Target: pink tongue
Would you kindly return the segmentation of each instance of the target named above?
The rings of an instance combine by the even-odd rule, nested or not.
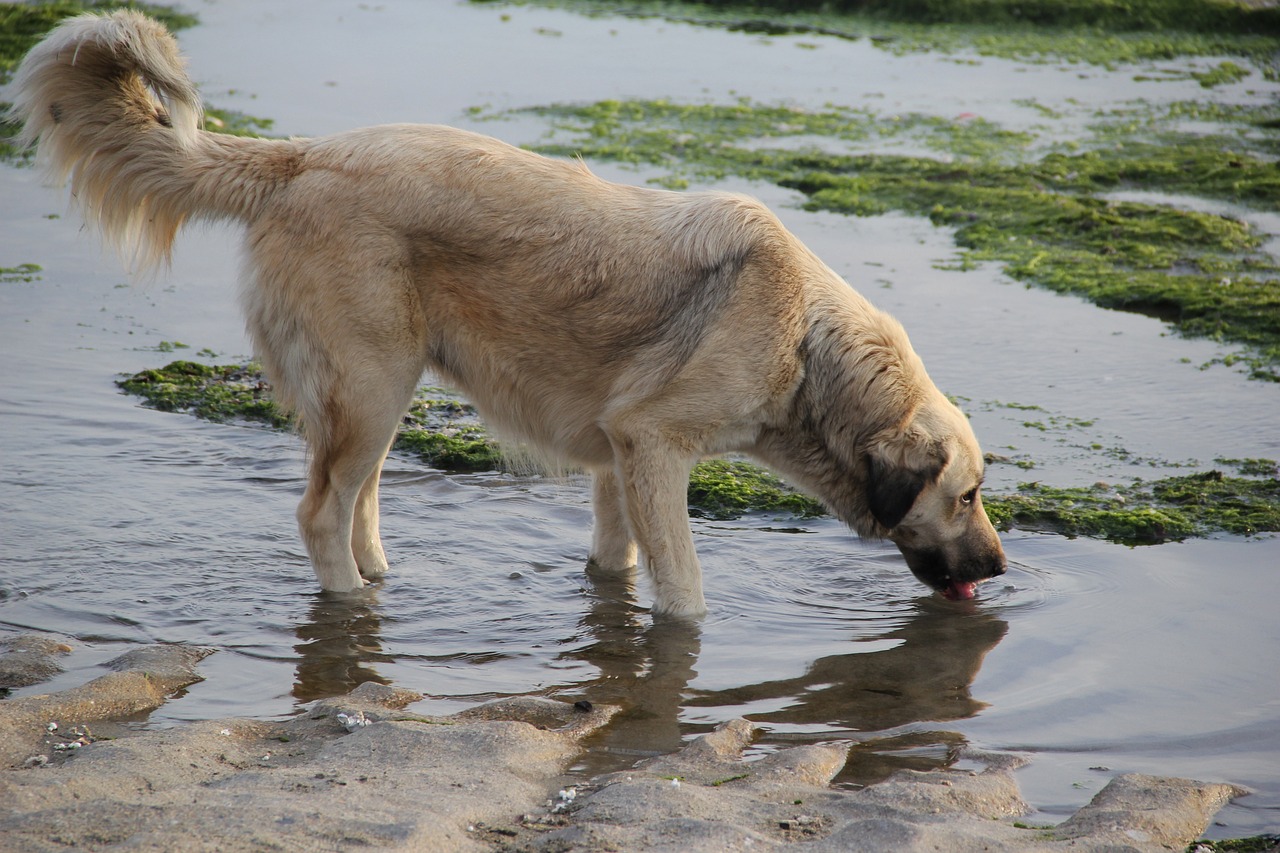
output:
[[[976,592],[976,583],[970,582],[953,582],[950,586],[943,590],[943,594],[946,599],[954,601],[969,600],[975,598]]]

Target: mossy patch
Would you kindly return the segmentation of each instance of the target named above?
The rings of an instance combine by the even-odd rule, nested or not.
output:
[[[870,40],[876,47],[899,54],[928,51],[946,53],[969,52],[1030,62],[1063,61],[1113,67],[1120,64],[1169,60],[1178,57],[1237,57],[1255,63],[1272,80],[1279,70],[1274,39],[1280,32],[1280,10],[1224,0],[1037,0],[790,0],[734,0],[730,2],[676,2],[672,0],[522,0],[532,5],[562,8],[589,15],[651,17],[766,36],[808,35]]]
[[[1180,333],[1246,346],[1240,361],[1254,378],[1280,380],[1280,264],[1264,249],[1265,235],[1241,218],[1162,200],[1187,195],[1263,210],[1280,192],[1272,132],[1255,133],[1278,120],[1274,107],[1225,109],[1182,103],[1163,109],[1145,108],[1099,117],[1090,139],[1067,146],[1004,130],[980,118],[946,119],[921,115],[879,115],[867,110],[833,107],[816,111],[751,103],[697,105],[650,100],[542,107],[532,110],[552,122],[552,138],[536,147],[543,152],[661,167],[670,174],[658,182],[679,188],[693,179],[714,182],[731,175],[781,185],[804,193],[806,208],[866,217],[899,210],[953,229],[959,253],[949,268],[964,270],[984,262],[999,262],[1011,278],[1054,291],[1079,295],[1104,307],[1150,314],[1171,323]],[[1190,117],[1229,122],[1251,133],[1213,135],[1178,132],[1177,123]],[[862,149],[897,145],[905,141],[937,151],[937,156],[831,152],[831,142]],[[796,148],[808,137],[822,137],[827,146]],[[1144,201],[1114,197],[1137,191]]]
[[[264,423],[276,428],[289,428],[292,424],[292,418],[274,402],[259,366],[254,363],[214,366],[184,360],[172,362],[164,367],[142,371],[117,381],[117,385],[126,392],[142,398],[148,406],[165,412],[186,412],[214,422],[253,421]]]
[[[274,120],[250,115],[236,111],[205,106],[205,127],[212,131],[237,136],[263,136],[268,134],[274,126]]]
[[[1222,532],[1246,535],[1280,530],[1280,482],[1275,461],[1266,459],[1220,459],[1217,464],[1237,469],[1241,476],[1230,476],[1214,471],[1118,486],[1098,485],[1088,488],[1059,488],[1024,482],[1014,494],[983,496],[987,512],[997,526],[1044,530],[1134,544],[1148,544]],[[292,428],[293,420],[272,401],[270,386],[257,364],[208,365],[177,360],[164,367],[143,371],[118,381],[119,388],[161,411],[187,412],[212,421],[260,422],[278,429]],[[504,469],[502,450],[487,433],[473,406],[443,388],[421,388],[404,421],[393,448],[446,472],[468,472]],[[799,493],[762,467],[741,460],[715,459],[702,462],[692,472],[687,496],[692,516],[723,520],[754,512],[779,513],[800,517],[814,517],[826,514],[818,501]]]
[[[29,283],[40,279],[41,266],[31,263],[24,263],[14,267],[0,267],[0,283],[11,283],[18,282]]]
[[[1016,494],[984,496],[984,504],[994,524],[1002,528],[1040,529],[1067,535],[1101,538],[1127,544],[1153,544],[1222,532],[1243,535],[1280,531],[1280,479],[1252,479],[1226,476],[1218,470],[1145,482],[1139,480],[1130,485],[1060,488],[1034,483],[1021,483]]]
[[[488,436],[474,408],[443,389],[423,388],[412,405],[394,442],[393,449],[416,457],[438,469],[456,472],[467,472],[501,470],[506,466],[500,446]]]
[[[819,502],[794,490],[778,478],[759,466],[739,460],[715,459],[702,462],[693,470],[688,491],[690,511],[695,516],[716,519],[737,518],[748,512],[760,510],[785,513],[800,517],[813,517],[827,514]]]
[[[1204,839],[1191,843],[1186,849],[1188,853],[1274,853],[1280,849],[1280,834],[1267,834],[1247,838],[1224,840],[1210,840]]]

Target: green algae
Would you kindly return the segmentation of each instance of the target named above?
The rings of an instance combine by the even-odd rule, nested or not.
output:
[[[781,11],[814,10],[863,15],[872,18],[931,24],[977,23],[1037,27],[1086,27],[1106,31],[1169,30],[1216,32],[1268,32],[1280,35],[1280,17],[1274,10],[1257,8],[1242,4],[1207,0],[1040,0],[1030,3],[1025,0],[755,0],[737,0],[731,3],[715,5]]]
[[[1037,483],[1021,483],[1015,493],[983,496],[987,512],[997,527],[1050,531],[1073,536],[1085,536],[1132,544],[1150,544],[1218,533],[1249,535],[1280,530],[1280,480],[1276,461],[1267,459],[1218,459],[1217,464],[1238,470],[1239,477],[1212,471],[1116,486],[1100,484],[1087,488],[1060,488]],[[270,386],[256,363],[210,365],[177,360],[164,367],[142,371],[116,382],[123,391],[141,397],[147,406],[168,412],[185,412],[216,422],[258,422],[280,430],[293,427],[293,420],[272,401]],[[503,470],[507,467],[500,447],[487,433],[474,408],[448,390],[430,387],[419,390],[392,448],[449,473]],[[711,459],[694,467],[687,497],[691,515],[724,521],[757,511],[805,518],[825,515],[822,506],[759,466],[737,459]],[[1031,411],[1039,407],[1006,404]]]
[[[703,462],[696,466],[691,477],[688,493],[691,515],[714,519],[732,519],[753,511],[781,512],[800,517],[824,516],[826,512],[819,502],[795,491],[778,478],[759,466],[739,460],[714,459]]]
[[[499,0],[499,4],[549,6],[582,14],[665,19],[696,26],[715,27],[758,36],[823,36],[861,40],[894,54],[933,53],[962,56],[974,54],[1039,63],[1062,61],[1110,67],[1198,56],[1215,59],[1230,56],[1253,63],[1266,78],[1275,79],[1279,71],[1274,40],[1280,33],[1280,10],[1202,0],[1150,1],[1080,0],[1076,3],[1027,3],[1023,0],[968,0],[895,3],[859,0],[854,3],[750,3],[746,1],[683,3],[671,0]],[[1230,71],[1219,79],[1212,69],[1205,72],[1213,85],[1230,81]]]
[[[288,428],[292,423],[291,417],[273,401],[259,366],[253,363],[234,365],[213,366],[182,360],[172,362],[164,367],[142,371],[117,381],[117,385],[125,392],[142,398],[149,407],[168,412],[185,412],[213,422],[256,421],[277,428]]]
[[[1269,477],[1273,478],[1280,477],[1280,467],[1275,460],[1259,458],[1240,459],[1226,458],[1219,458],[1215,460],[1216,464],[1235,468],[1241,475],[1257,477]]]
[[[500,470],[507,466],[498,443],[488,437],[474,408],[442,389],[424,387],[415,399],[393,443],[394,450],[413,456],[438,469],[455,472],[475,472]]]
[[[1190,843],[1186,849],[1187,853],[1273,853],[1280,848],[1280,834],[1267,834],[1247,838],[1223,840],[1213,840],[1203,839]]]
[[[984,496],[984,505],[994,524],[1001,529],[1017,528],[1049,531],[1071,536],[1085,536],[1129,544],[1154,544],[1219,533],[1246,535],[1280,531],[1280,478],[1257,479],[1228,476],[1217,470],[1150,481],[1135,480],[1131,485],[1056,488],[1038,483],[1021,483],[1016,494]]]
[[[41,266],[31,263],[23,263],[13,267],[0,267],[0,283],[11,283],[18,282],[29,283],[41,279],[39,273],[44,270]]]
[[[1181,103],[1160,111],[1141,109],[1099,117],[1091,140],[1065,151],[975,117],[951,120],[919,115],[881,116],[869,110],[834,107],[813,111],[741,101],[735,104],[676,104],[664,100],[608,101],[584,105],[555,105],[531,110],[549,120],[553,134],[537,150],[656,167],[669,173],[660,183],[679,188],[692,180],[715,182],[730,176],[775,183],[803,193],[805,208],[867,217],[898,210],[952,229],[959,254],[949,268],[965,270],[985,262],[999,262],[1009,277],[1027,284],[1084,297],[1102,307],[1148,314],[1166,321],[1183,334],[1245,346],[1244,355],[1232,357],[1258,379],[1280,380],[1280,265],[1264,248],[1266,235],[1238,217],[1163,201],[1185,195],[1262,210],[1280,196],[1280,169],[1266,151],[1274,140],[1177,133],[1177,122],[1210,114],[1258,129],[1277,120],[1272,108],[1218,110]],[[911,144],[937,150],[938,156],[839,152],[790,144],[811,137],[862,148]],[[1114,196],[1138,191],[1142,201]]]
[[[265,136],[274,128],[274,119],[249,115],[242,112],[205,106],[205,127],[216,132],[237,136]]]
[[[724,2],[675,2],[671,0],[532,0],[502,3],[562,8],[583,14],[657,18],[768,37],[816,35],[857,40],[864,38],[877,47],[897,54],[924,52],[979,55],[1033,62],[1065,61],[1113,68],[1122,64],[1162,61],[1182,57],[1236,57],[1254,64],[1272,80],[1279,73],[1274,38],[1280,34],[1280,10],[1209,0],[1077,0],[1028,3],[1023,0],[779,0]],[[1220,75],[1206,71],[1209,86],[1231,81],[1229,70]]]
[[[899,115],[835,106],[813,111],[741,101],[735,104],[677,104],[666,100],[610,101],[584,105],[559,105],[528,110],[546,118],[556,132],[537,149],[549,154],[613,160],[666,171],[655,182],[672,189],[734,177],[770,182],[805,193],[807,207],[863,217],[896,211],[923,216],[954,231],[959,254],[949,268],[963,270],[996,261],[1013,280],[1088,299],[1101,307],[1144,313],[1166,321],[1181,333],[1244,348],[1209,363],[1243,367],[1252,378],[1280,381],[1280,267],[1265,246],[1266,235],[1245,221],[1243,210],[1270,211],[1280,193],[1280,108],[1191,101],[1156,107],[1141,103],[1096,116],[1087,138],[1055,143],[1040,133],[1008,131],[977,116]],[[855,37],[878,33],[873,43],[929,50],[973,49],[1005,56],[1039,53],[1110,66],[1137,59],[1166,60],[1190,56],[1243,57],[1276,80],[1280,10],[1202,0],[1106,2],[1075,0],[1030,5],[1004,0],[860,0],[856,3],[776,2],[712,4],[563,1],[541,3],[593,14],[653,15],[762,33],[807,32]],[[1221,59],[1210,67],[1157,68],[1161,79],[1195,79],[1206,88],[1243,80],[1253,72],[1246,65]],[[1241,207],[1242,212],[1191,209],[1177,195]],[[1115,47],[1129,38],[1156,40],[1137,51]],[[1215,131],[1184,130],[1189,122],[1217,124]],[[1053,122],[1062,113],[1025,102]],[[928,156],[884,152],[903,148],[928,150]],[[915,29],[884,31],[887,21]],[[1005,33],[970,28],[979,21]]]

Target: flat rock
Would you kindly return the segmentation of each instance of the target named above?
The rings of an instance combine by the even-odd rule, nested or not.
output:
[[[57,638],[29,634],[0,639],[0,688],[10,688],[23,687],[41,683],[62,672],[63,668],[58,659],[72,651],[72,645]]]
[[[827,784],[843,766],[848,744],[805,746],[784,750],[757,761],[742,761],[742,749],[751,742],[752,725],[737,719],[696,740],[676,754],[647,760],[631,771],[594,779],[565,810],[568,824],[521,838],[514,849],[568,851],[639,850],[661,851],[770,850],[803,841],[811,851],[1009,851],[1159,851],[1186,848],[1230,798],[1248,793],[1237,786],[1144,776],[1121,776],[1114,780],[1073,818],[1060,827],[1030,829],[1011,820],[1032,811],[1021,797],[1012,773],[1024,760],[1012,756],[971,751],[964,757],[987,765],[983,771],[900,772],[887,781],[858,791],[833,790]]]
[[[405,712],[420,694],[370,682],[347,695],[317,702],[304,714],[284,722],[222,719],[100,740],[87,726],[153,708],[199,676],[195,668],[207,650],[157,645],[135,650],[109,664],[116,671],[70,691],[0,701],[0,754],[10,769],[0,772],[0,833],[5,851],[59,851],[72,848],[168,852],[179,838],[183,849],[221,853],[256,850],[339,850],[359,847],[421,851],[512,850],[549,851],[774,849],[802,842],[812,851],[1150,851],[1186,847],[1227,800],[1245,791],[1230,785],[1133,775],[1117,777],[1087,806],[1059,827],[1027,830],[1010,819],[1029,811],[1011,775],[1022,759],[1002,754],[969,753],[984,771],[904,772],[862,791],[834,790],[828,784],[846,763],[848,742],[798,746],[749,762],[742,758],[756,731],[746,720],[732,720],[673,753],[648,759],[632,769],[566,787],[564,774],[581,752],[583,739],[609,723],[617,709],[526,697],[502,700],[440,718]]]

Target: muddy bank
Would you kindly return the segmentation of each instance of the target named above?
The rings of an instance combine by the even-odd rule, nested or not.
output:
[[[1236,786],[1130,774],[1115,778],[1087,805],[1058,827],[1027,827],[1015,819],[1029,811],[1011,774],[1023,761],[1015,756],[974,752],[965,757],[981,770],[901,772],[885,783],[854,791],[828,787],[848,756],[849,743],[837,742],[786,748],[755,761],[744,760],[755,726],[734,719],[671,754],[645,760],[632,769],[577,781],[564,775],[591,735],[609,725],[617,709],[526,697],[487,703],[444,718],[403,712],[419,694],[368,681],[346,696],[323,700],[289,721],[214,720],[154,732],[123,725],[200,678],[196,667],[209,650],[180,646],[139,647],[111,664],[118,671],[71,690],[1,701],[0,829],[10,850],[106,849],[169,850],[178,837],[193,851],[341,849],[353,846],[419,850],[682,850],[771,849],[804,840],[814,850],[1159,850],[1185,846],[1199,835],[1221,806],[1246,792]],[[61,639],[24,638],[4,656],[10,664],[19,647],[29,656],[11,668],[40,672],[60,653]]]

